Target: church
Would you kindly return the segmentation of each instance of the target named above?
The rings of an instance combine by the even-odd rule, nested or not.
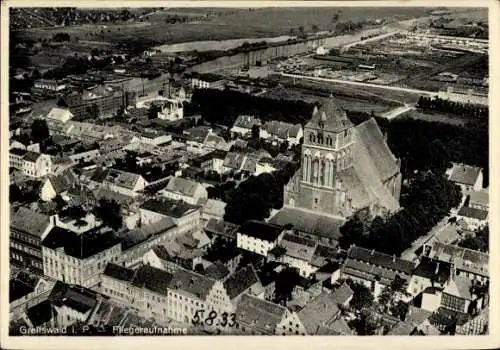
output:
[[[363,211],[372,216],[398,211],[401,183],[400,160],[393,155],[387,144],[384,136],[374,118],[355,126],[347,117],[345,111],[334,104],[334,99],[331,97],[319,110],[315,108],[311,119],[304,128],[304,138],[301,155],[301,167],[284,188],[284,209],[294,209],[293,211],[309,212],[314,215],[333,217],[346,219],[358,211]]]

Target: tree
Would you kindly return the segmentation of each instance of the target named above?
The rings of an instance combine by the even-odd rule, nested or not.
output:
[[[350,306],[359,312],[364,309],[371,307],[373,303],[374,299],[373,295],[367,287],[359,283],[355,282],[351,280],[347,280],[347,282],[350,287],[354,292],[353,297],[350,302]]]
[[[409,308],[408,304],[400,300],[391,308],[391,312],[393,316],[398,317],[400,320],[404,321],[408,312]]]
[[[118,231],[122,227],[123,221],[120,205],[114,200],[100,199],[98,205],[95,209],[94,213],[96,217],[102,220],[103,224],[112,228],[113,230]]]
[[[377,329],[377,323],[375,317],[367,310],[363,310],[357,318],[350,322],[349,326],[355,330],[358,335],[374,335]]]
[[[18,202],[22,202],[24,198],[23,194],[20,188],[15,184],[11,184],[9,187],[9,199],[10,203]]]
[[[194,271],[199,273],[202,274],[206,271],[205,270],[203,264],[199,263],[195,265],[194,270]]]
[[[31,127],[31,137],[34,143],[41,143],[46,140],[50,137],[50,134],[48,126],[46,120],[40,119],[35,119],[32,124]]]

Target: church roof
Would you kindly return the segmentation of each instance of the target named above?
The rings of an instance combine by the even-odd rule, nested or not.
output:
[[[337,133],[349,128],[353,127],[353,123],[348,119],[345,111],[337,105],[335,103],[333,96],[330,96],[327,102],[321,106],[320,110],[315,110],[311,119],[307,124],[306,127],[315,128],[320,128],[326,131]]]

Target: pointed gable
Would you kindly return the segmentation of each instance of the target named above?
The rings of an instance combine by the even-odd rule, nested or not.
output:
[[[326,103],[322,105],[320,109],[314,112],[311,120],[307,123],[306,127],[311,128],[318,129],[323,129],[330,132],[339,133],[354,126],[352,123],[347,117],[346,112],[335,103],[333,96],[331,96]]]

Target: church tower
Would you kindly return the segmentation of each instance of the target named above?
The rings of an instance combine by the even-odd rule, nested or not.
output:
[[[302,182],[312,187],[329,188],[333,188],[337,187],[335,174],[352,166],[353,125],[348,119],[345,112],[334,104],[333,97],[330,98],[327,103],[319,110],[315,109],[312,118],[305,127],[304,134],[304,142],[302,146]]]

